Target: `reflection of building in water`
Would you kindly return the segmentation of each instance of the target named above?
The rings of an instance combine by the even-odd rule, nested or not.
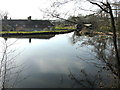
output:
[[[7,38],[4,38],[5,41],[7,41]]]
[[[12,18],[8,19],[7,20],[7,16],[4,16],[4,19],[2,21],[2,30],[7,31],[34,31],[47,30],[51,30],[55,27],[54,26],[49,20],[32,20],[30,15],[28,18],[28,20],[26,20],[20,19],[22,20],[18,19],[10,19]]]
[[[25,37],[25,36],[22,38],[28,38],[29,39],[29,43],[33,42],[32,41],[32,39],[49,39],[55,36],[56,35],[51,35],[53,34],[49,35],[43,35],[35,36],[35,35],[30,37],[29,35],[29,37]],[[23,37],[18,37],[21,38]],[[17,36],[16,38],[18,38]]]
[[[51,34],[47,35],[28,35],[24,36],[26,35],[22,36],[21,35],[19,36],[2,36],[2,39],[3,37],[6,42],[9,38],[14,38],[19,39],[17,38],[21,39],[25,39],[25,38],[29,40],[29,43],[33,42],[32,41],[32,39],[49,39],[55,36],[54,34]]]
[[[29,43],[31,43],[31,38],[29,38]]]

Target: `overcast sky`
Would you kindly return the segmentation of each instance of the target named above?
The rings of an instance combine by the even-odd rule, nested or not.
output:
[[[41,19],[42,16],[40,12],[39,8],[44,8],[48,6],[49,5],[49,1],[51,0],[0,0],[0,4],[1,2],[0,6],[0,10],[3,11],[7,11],[8,13],[8,17],[15,18],[20,18],[24,19],[22,18],[26,19],[28,16],[32,16],[32,18],[37,19],[38,18],[39,20],[39,16]]]
[[[41,9],[45,10],[43,9],[48,8],[49,8],[51,3],[50,2],[55,0],[0,0],[0,11],[7,11],[8,13],[8,18],[12,17],[10,18],[15,19],[25,19],[29,16],[32,16],[32,19],[42,19],[43,17],[42,11],[41,13],[40,10]],[[72,11],[71,8],[72,8],[72,4],[68,4],[64,9],[63,7],[62,11],[68,10],[66,11]],[[88,5],[90,5],[91,4],[85,3],[84,3],[84,8],[88,9],[92,7]],[[78,13],[82,14],[82,13],[86,14],[89,12],[85,12],[81,11]]]

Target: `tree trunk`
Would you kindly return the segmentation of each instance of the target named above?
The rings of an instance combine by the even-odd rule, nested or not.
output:
[[[118,49],[117,43],[117,39],[116,30],[115,23],[112,11],[110,4],[108,4],[109,6],[110,12],[111,22],[113,33],[113,41],[116,53],[116,58],[119,65],[120,65],[120,59]]]
[[[109,3],[108,4],[110,12],[109,13],[111,18],[111,22],[113,33],[113,41],[116,54],[117,66],[118,78],[120,78],[120,60],[118,48],[117,41],[116,29],[115,24],[114,17],[112,11],[112,9]],[[120,88],[120,81],[118,79],[118,88]]]

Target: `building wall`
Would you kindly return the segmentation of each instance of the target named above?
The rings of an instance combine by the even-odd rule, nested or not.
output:
[[[2,25],[3,29],[3,30],[8,31],[35,31],[48,30],[53,30],[54,26],[50,23],[48,25],[48,23],[43,25],[44,20],[43,22],[40,22],[43,24],[40,24],[40,23],[39,19],[37,24],[32,21],[26,22],[28,21],[22,22],[24,21],[17,21],[17,23],[15,23],[11,20],[12,21],[3,21],[3,27]],[[23,24],[26,23],[27,22],[27,24]],[[29,22],[30,22],[30,23],[29,24]],[[21,23],[22,23],[22,24],[21,25]],[[31,23],[32,23],[32,24],[31,25]]]

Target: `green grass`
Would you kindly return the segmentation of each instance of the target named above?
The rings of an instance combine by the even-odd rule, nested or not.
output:
[[[32,33],[38,33],[51,32],[66,32],[71,30],[56,30],[54,31],[26,31],[28,32],[24,31],[0,31],[0,34],[12,33],[10,34],[15,33],[21,33],[25,34],[29,33],[27,34]]]
[[[56,26],[55,29],[70,29],[68,30],[77,29],[73,26],[69,26],[65,27],[60,26]]]

